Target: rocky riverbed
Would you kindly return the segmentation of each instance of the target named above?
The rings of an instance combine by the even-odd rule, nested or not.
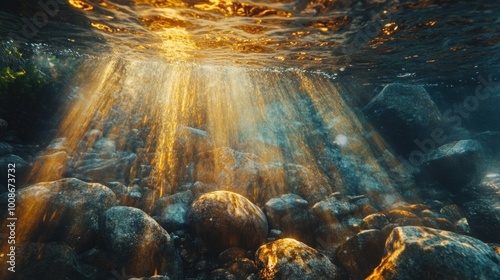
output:
[[[268,161],[248,150],[248,142],[237,147],[221,146],[209,131],[184,125],[177,130],[175,151],[185,161],[176,180],[164,183],[168,188],[160,188],[153,164],[155,155],[147,150],[148,126],[126,130],[120,123],[134,122],[115,109],[113,121],[99,128],[90,126],[76,145],[64,137],[54,138],[43,146],[29,145],[15,138],[17,128],[0,118],[0,173],[7,174],[7,164],[16,164],[16,177],[24,181],[16,190],[16,214],[19,222],[16,232],[16,275],[8,274],[6,253],[1,255],[0,276],[4,279],[356,279],[498,279],[500,272],[500,178],[498,151],[498,119],[496,114],[478,115],[499,106],[500,89],[480,93],[491,98],[481,103],[483,110],[468,110],[467,103],[461,104],[463,126],[456,126],[460,112],[450,111],[451,101],[437,105],[433,98],[437,93],[420,86],[404,84],[388,84],[358,111],[360,120],[375,129],[390,146],[376,157],[377,162],[385,164],[385,173],[394,185],[385,185],[359,164],[364,161],[342,151],[342,138],[329,137],[326,120],[319,124],[312,111],[299,125],[317,162]],[[1,182],[0,211],[3,221],[7,221],[8,188]],[[306,111],[315,106],[310,99],[297,100]],[[7,235],[1,235],[2,247],[7,241]],[[373,135],[367,134],[360,136],[373,141]]]

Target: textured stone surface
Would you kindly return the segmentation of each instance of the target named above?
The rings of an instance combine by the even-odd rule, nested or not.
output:
[[[109,209],[102,215],[99,225],[100,231],[104,246],[113,256],[122,261],[125,266],[128,273],[135,276],[151,276],[156,272],[161,274],[165,273],[172,279],[182,279],[183,273],[180,258],[175,250],[173,242],[168,233],[154,220],[141,210],[131,207],[117,206]]]
[[[403,280],[418,279],[465,279],[497,279],[500,274],[500,257],[489,246],[474,238],[450,232],[422,227],[415,227],[396,227],[386,241],[384,256],[379,265],[367,279],[371,280],[380,279],[399,279]]]
[[[259,278],[268,280],[275,279],[279,280],[296,279],[312,280],[325,279],[337,279],[338,276],[337,267],[333,264],[323,255],[314,249],[305,244],[290,238],[285,238],[264,245],[259,248],[256,253],[256,263],[259,270]]]
[[[263,243],[268,233],[268,222],[263,212],[246,198],[236,193],[225,191],[215,191],[201,196],[194,201],[188,213],[188,221],[190,225],[208,248],[219,252],[232,247],[239,247],[249,249],[255,249]]]

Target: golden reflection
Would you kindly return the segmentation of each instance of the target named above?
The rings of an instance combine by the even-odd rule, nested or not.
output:
[[[91,25],[94,28],[112,33],[114,32],[112,28],[107,25],[100,23],[96,23],[92,22]]]
[[[89,11],[94,9],[92,5],[84,1],[78,0],[68,0],[68,3],[72,6],[78,9],[84,10],[85,11]]]

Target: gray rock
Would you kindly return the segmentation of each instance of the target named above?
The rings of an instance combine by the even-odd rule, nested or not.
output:
[[[62,179],[68,159],[68,154],[62,150],[57,152],[48,154],[37,157],[35,163],[32,168],[30,174],[30,179],[37,181],[44,181],[44,182],[57,180]]]
[[[497,196],[488,197],[470,201],[464,204],[463,207],[467,221],[471,231],[472,235],[483,241],[483,242],[500,243],[500,198],[497,194]]]
[[[114,256],[123,262],[126,268],[127,273],[138,277],[151,276],[156,272],[160,274],[166,274],[172,279],[183,279],[183,271],[181,261],[176,251],[172,240],[167,232],[154,220],[141,210],[131,207],[117,206],[109,209],[101,216],[99,224],[100,233],[102,238],[104,247]]]
[[[0,279],[38,279],[42,280],[63,279],[88,280],[97,279],[97,275],[95,269],[79,261],[75,251],[69,246],[63,243],[25,243],[21,244],[16,244],[16,258],[15,273],[9,272],[5,266],[1,264]]]
[[[380,230],[389,223],[389,221],[385,215],[380,213],[377,213],[366,216],[362,221],[361,228],[364,229],[378,229]]]
[[[398,148],[404,153],[409,153],[414,150],[419,150],[420,148],[415,141],[423,141],[426,139],[432,139],[433,132],[439,130],[444,132],[445,125],[437,107],[425,89],[422,86],[393,83],[388,85],[375,97],[366,105],[363,111],[376,127]]]
[[[489,246],[474,238],[450,232],[422,227],[396,227],[386,241],[384,257],[379,265],[367,279],[371,280],[380,279],[399,279],[403,280],[418,279],[442,279],[446,280],[457,279],[497,279],[500,274],[500,257]]]
[[[266,239],[268,232],[268,222],[263,212],[246,198],[238,194],[226,191],[217,191],[205,194],[196,199],[188,213],[188,222],[207,247],[216,252],[220,252],[231,247],[239,247],[247,249],[254,249],[261,245]]]
[[[0,156],[2,156],[13,153],[14,149],[11,145],[5,142],[0,141]]]
[[[41,241],[62,241],[74,248],[78,252],[88,249],[96,245],[98,233],[98,217],[116,202],[116,198],[113,192],[105,186],[95,183],[86,183],[77,179],[71,178],[57,181],[40,183],[21,189],[17,193],[17,205],[16,214],[19,220],[27,221],[18,225],[18,240]],[[7,200],[7,195],[3,194],[0,199],[4,204]]]
[[[298,195],[292,194],[286,194],[277,198],[273,198],[266,203],[264,208],[271,228],[280,230],[283,237],[288,237],[296,239],[309,244],[313,243],[313,237],[310,233],[317,227],[317,221],[315,217],[308,208],[308,203]]]
[[[329,259],[314,249],[305,244],[290,238],[285,238],[264,245],[259,248],[256,253],[256,264],[259,271],[259,279],[273,280],[301,279],[306,280],[329,279],[337,279],[338,275],[338,270],[336,266],[331,263]]]
[[[433,179],[445,187],[453,191],[457,191],[471,183],[476,181],[480,177],[481,173],[482,156],[481,153],[481,146],[479,142],[474,140],[462,140],[446,144],[440,147],[430,154],[427,160],[424,161],[420,167],[424,176]]]
[[[319,219],[328,223],[342,220],[350,215],[357,214],[359,208],[355,204],[345,200],[340,200],[335,197],[331,197],[317,203],[312,207],[312,211],[315,216]]]
[[[346,271],[351,279],[365,279],[381,261],[383,255],[385,242],[385,237],[382,231],[378,230],[365,230],[357,234],[340,245],[336,253],[336,263]]]
[[[180,192],[167,197],[164,197],[156,201],[155,200],[154,214],[157,218],[158,223],[168,231],[171,232],[178,230],[182,230],[187,228],[187,213],[191,204],[194,199],[193,193],[189,189],[188,191]]]
[[[8,174],[8,169],[12,169],[10,168],[13,167],[8,164],[13,164],[15,165],[15,169],[16,177],[17,178],[16,182],[19,182],[23,177],[24,172],[26,171],[28,167],[28,163],[23,159],[17,155],[9,154],[8,155],[0,156],[0,174]]]

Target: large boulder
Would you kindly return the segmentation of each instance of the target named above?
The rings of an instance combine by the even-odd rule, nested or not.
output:
[[[457,191],[466,186],[470,183],[475,181],[481,176],[481,165],[482,161],[481,146],[479,142],[474,140],[462,140],[446,144],[433,151],[420,167],[424,176],[436,181],[445,187],[453,191]]]
[[[489,246],[474,238],[450,232],[422,227],[407,226],[395,228],[386,241],[384,257],[381,262],[367,279],[371,280],[388,279],[434,279],[439,280],[464,279],[497,279],[500,274],[500,257]]]
[[[264,245],[259,248],[256,253],[256,264],[259,271],[259,278],[269,280],[303,279],[306,280],[329,279],[337,279],[338,275],[338,270],[336,266],[331,263],[329,259],[314,249],[305,244],[290,238],[285,238]]]
[[[279,230],[283,233],[282,236],[296,239],[309,244],[312,244],[313,240],[313,235],[309,234],[317,227],[317,221],[315,217],[309,209],[308,202],[303,199],[299,196],[294,194],[286,194],[277,198],[273,198],[266,203],[264,209],[269,222],[270,228]]]
[[[194,200],[194,196],[191,190],[188,190],[183,192],[179,192],[175,194],[161,198],[155,201],[155,205],[153,211],[155,220],[157,220],[160,225],[165,228],[168,232],[172,232],[177,230],[186,229],[188,224],[187,221],[187,213],[193,200]]]
[[[214,251],[219,252],[232,247],[239,247],[253,250],[265,242],[268,232],[268,222],[263,212],[246,198],[236,193],[225,191],[215,191],[203,195],[196,199],[192,205],[188,213],[188,222],[207,247]]]
[[[16,244],[16,251],[15,272],[7,271],[8,263],[1,257],[0,272],[0,279],[38,279],[42,280],[63,279],[88,280],[97,278],[96,269],[81,262],[80,262],[77,255],[73,249],[66,244],[62,243],[25,243],[21,244]]]
[[[19,221],[25,221],[18,224],[17,237],[18,241],[24,240],[35,241],[58,241],[65,242],[79,252],[93,247],[96,243],[98,232],[98,218],[104,211],[114,205],[116,201],[116,196],[111,190],[104,186],[96,183],[88,183],[72,178],[57,181],[40,183],[21,189],[17,192],[16,213]],[[5,194],[0,197],[2,204],[7,203],[9,197]]]
[[[166,274],[172,279],[183,279],[183,272],[180,258],[175,249],[173,241],[167,232],[154,220],[141,210],[135,208],[122,206],[117,206],[109,209],[101,215],[99,226],[104,248],[123,263],[128,274],[139,277],[146,276],[151,276],[157,273],[162,274]]]
[[[472,235],[480,239],[485,242],[500,243],[500,194],[495,196],[474,200],[464,203],[463,209],[472,233]]]
[[[420,149],[419,141],[436,138],[436,135],[444,132],[445,125],[442,119],[440,112],[428,93],[422,86],[393,83],[384,87],[382,91],[367,104],[363,110],[372,123],[387,137],[389,141],[404,153],[408,155],[411,151]],[[441,137],[437,137],[438,141],[432,140],[438,144],[443,144]]]
[[[351,279],[365,279],[381,261],[383,255],[385,242],[385,237],[382,231],[374,229],[362,231],[346,241],[339,246],[336,252],[336,263],[346,271]]]

